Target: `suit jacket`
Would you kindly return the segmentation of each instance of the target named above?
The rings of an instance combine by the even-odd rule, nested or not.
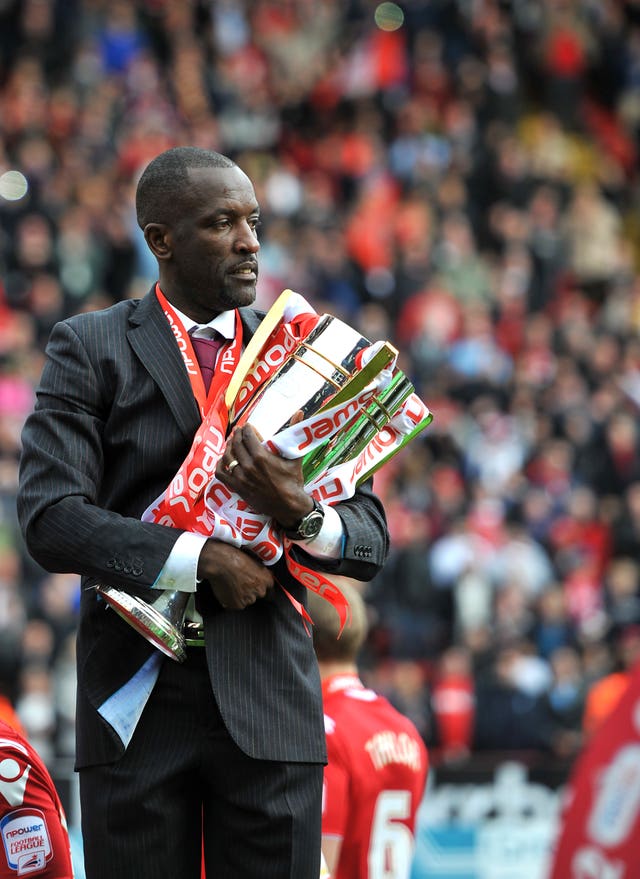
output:
[[[113,611],[91,587],[101,581],[129,590],[153,585],[181,531],[139,520],[144,510],[166,488],[188,452],[201,419],[178,347],[155,295],[151,293],[143,299],[126,301],[104,310],[75,316],[56,325],[50,337],[35,410],[25,422],[17,510],[29,551],[47,571],[75,571],[83,576],[78,636],[77,767],[112,762],[123,752],[123,743],[97,709],[133,677],[156,649]],[[262,600],[240,612],[222,612],[210,593],[203,598],[207,659],[213,690],[231,736],[247,754],[267,760],[324,761],[325,750],[319,680],[313,646],[300,618],[279,588],[271,600]],[[325,564],[313,559],[312,566],[367,581],[376,574],[387,555],[388,539],[383,509],[371,490],[364,488],[353,498],[337,505],[347,537],[342,560]],[[305,590],[280,563],[274,574],[298,600],[305,602]],[[240,309],[246,341],[253,334],[263,315],[251,309]]]

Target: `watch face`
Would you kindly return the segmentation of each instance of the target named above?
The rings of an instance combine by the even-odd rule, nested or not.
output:
[[[314,508],[301,519],[296,527],[284,531],[286,537],[291,540],[307,540],[312,539],[317,536],[322,527],[324,519],[324,510],[320,504],[313,498]]]
[[[313,510],[303,520],[299,528],[300,536],[306,539],[317,536],[322,527],[324,516],[322,511]]]

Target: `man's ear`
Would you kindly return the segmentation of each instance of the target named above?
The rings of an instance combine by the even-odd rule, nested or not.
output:
[[[171,257],[172,251],[169,229],[165,224],[159,223],[150,223],[145,226],[143,231],[146,242],[151,251],[158,260],[166,260]]]

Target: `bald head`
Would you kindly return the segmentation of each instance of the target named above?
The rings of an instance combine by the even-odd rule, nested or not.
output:
[[[328,601],[310,592],[308,596],[308,609],[313,622],[313,641],[316,654],[319,662],[342,663],[354,663],[367,636],[368,628],[366,605],[359,592],[350,583],[340,580],[337,584],[351,607],[352,619],[351,624],[345,627],[339,638],[340,622],[337,612]]]
[[[185,146],[166,150],[151,161],[144,170],[138,182],[136,194],[136,211],[138,224],[143,231],[149,223],[160,223],[171,224],[174,218],[174,210],[180,206],[189,182],[189,171],[193,169],[224,168],[235,168],[235,162],[220,153],[195,147]]]

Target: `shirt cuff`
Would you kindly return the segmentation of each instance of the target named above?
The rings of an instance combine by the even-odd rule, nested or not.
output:
[[[341,518],[334,508],[323,504],[324,516],[322,527],[317,535],[311,539],[292,541],[306,550],[308,554],[318,558],[338,559],[342,557],[343,537],[343,527]]]
[[[184,531],[177,539],[165,563],[153,585],[154,589],[174,591],[175,590],[194,593],[197,585],[197,568],[201,549],[208,538],[206,536]]]

